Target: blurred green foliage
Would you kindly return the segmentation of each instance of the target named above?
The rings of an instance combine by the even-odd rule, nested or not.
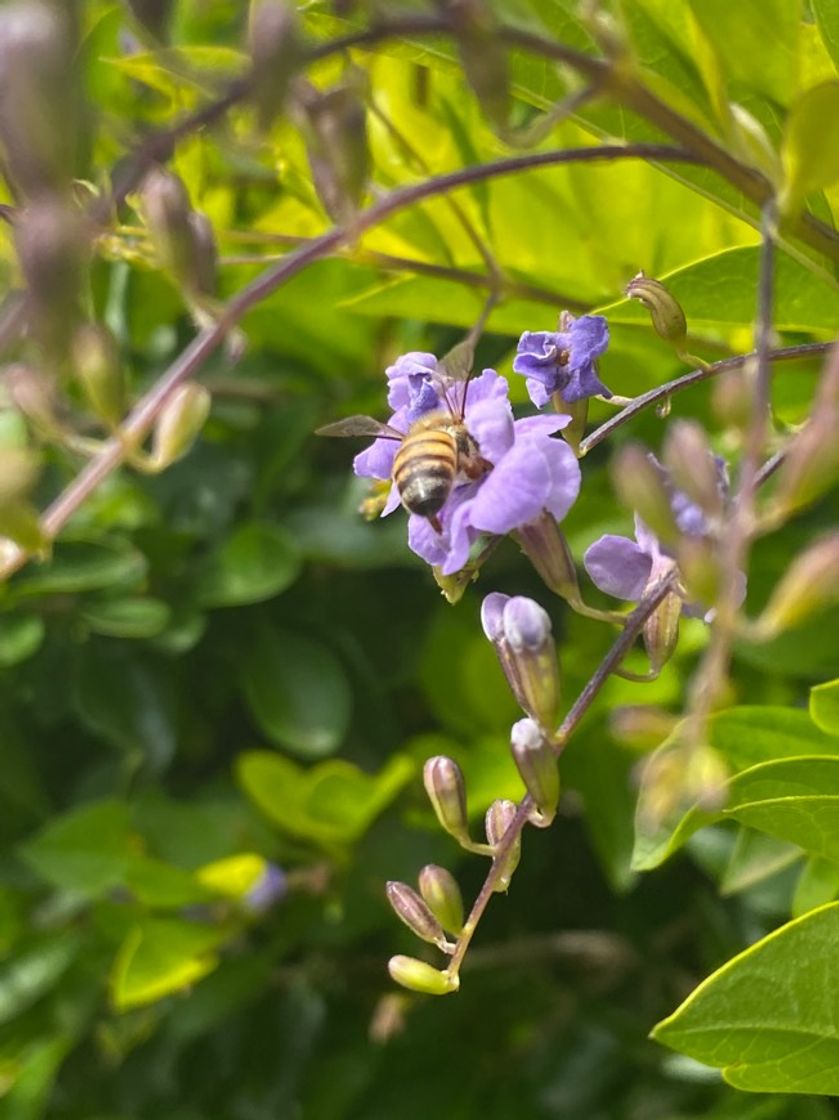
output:
[[[836,1084],[770,1071],[769,1083],[741,1068],[734,1084],[781,1091],[754,1099],[721,1082],[731,1032],[769,1012],[761,952],[787,971],[802,957],[830,963],[792,992],[806,1011],[821,990],[833,1000],[817,1026],[829,1035],[836,1007],[836,906],[808,913],[836,897],[837,607],[772,643],[739,645],[731,708],[716,717],[712,737],[734,773],[732,788],[766,779],[720,812],[697,811],[653,837],[633,825],[641,747],[618,736],[610,714],[643,703],[679,713],[707,631],[689,621],[674,659],[653,685],[610,679],[563,757],[561,815],[550,833],[529,833],[509,897],[495,899],[466,966],[459,996],[427,1002],[392,989],[384,962],[415,944],[385,905],[384,880],[414,880],[425,862],[451,867],[471,899],[483,868],[438,830],[417,778],[425,757],[444,752],[462,764],[476,820],[494,798],[523,794],[506,742],[516,710],[477,618],[483,591],[534,595],[552,612],[569,705],[611,644],[611,628],[569,614],[506,541],[455,609],[406,546],[403,514],[369,525],[355,512],[366,491],[350,473],[351,446],[317,442],[314,427],[352,411],[384,415],[384,366],[407,349],[444,353],[477,318],[484,300],[482,246],[489,246],[510,287],[492,314],[476,360],[507,373],[518,332],[552,328],[562,306],[605,308],[613,329],[602,377],[617,395],[636,396],[684,369],[622,288],[641,269],[666,281],[687,312],[690,350],[710,360],[750,349],[758,262],[757,210],[707,167],[622,162],[527,171],[404,210],[251,308],[242,322],[241,359],[219,352],[200,374],[214,401],[209,422],[189,454],[159,476],[124,469],[104,480],[46,557],[27,566],[0,589],[0,1115],[11,1120],[286,1120],[539,1117],[550,1120],[826,1120],[837,1113],[829,1101],[782,1091],[836,1092]],[[297,123],[283,116],[261,135],[253,107],[243,103],[177,145],[171,163],[218,239],[218,292],[198,304],[156,257],[137,194],[102,229],[80,298],[86,314],[112,331],[136,399],[227,299],[293,243],[328,228]],[[744,159],[795,168],[790,198],[832,225],[839,189],[814,152],[822,135],[800,91],[837,78],[839,17],[829,1],[614,0],[603,9],[651,90]],[[110,171],[144,135],[199,107],[246,71],[245,4],[176,0],[163,43],[122,4],[93,0],[80,6],[76,68],[85,104],[72,174],[82,195],[102,193]],[[308,75],[320,89],[349,76],[366,99],[372,180],[378,192],[506,153],[465,82],[451,42],[405,38],[323,60]],[[829,339],[839,326],[839,287],[833,266],[792,236],[779,254],[774,320],[780,344]],[[612,497],[605,444],[584,461],[583,495],[565,524],[575,558],[602,532],[628,532],[631,518]],[[748,605],[757,611],[791,559],[838,514],[835,492],[755,548]],[[553,130],[544,147],[661,138],[647,121],[601,97]],[[593,53],[596,29],[572,0],[497,0],[499,17]],[[514,123],[526,126],[574,84],[568,69],[516,50],[510,57]],[[806,418],[820,366],[812,361],[778,366],[773,405],[781,428]],[[720,452],[737,457],[740,445],[705,383],[674,399],[672,411],[702,420]],[[801,919],[770,944],[747,951],[658,1033],[690,1057],[670,1053],[646,1037],[702,978],[794,914]],[[319,42],[369,18],[367,5],[300,4],[304,33]],[[33,498],[43,508],[81,468],[77,450],[50,447]],[[0,279],[5,290],[21,283],[12,229],[0,226]],[[699,1044],[679,1040],[714,1005],[738,1012]],[[764,807],[790,780],[802,794],[782,823]],[[2,447],[27,443],[17,411],[0,414]],[[630,433],[658,447],[663,418],[645,412]],[[86,416],[80,387],[62,370],[71,416]],[[268,906],[255,893],[276,867],[284,888]],[[777,1029],[806,1031],[813,1023],[778,1015]],[[417,269],[383,265],[383,255],[420,262]],[[771,1038],[753,1064],[772,1064]],[[673,863],[640,877],[679,847]],[[611,413],[594,401],[594,423]]]

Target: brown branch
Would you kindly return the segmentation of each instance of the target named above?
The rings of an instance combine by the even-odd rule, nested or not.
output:
[[[262,273],[226,305],[213,325],[200,332],[170,367],[136,405],[116,435],[105,442],[99,453],[44,513],[41,527],[45,540],[52,541],[84,501],[144,438],[169,395],[181,383],[196,373],[248,310],[271,294],[305,267],[352,240],[398,211],[427,199],[473,183],[533,168],[580,162],[599,162],[626,158],[694,160],[693,156],[666,145],[637,144],[633,145],[613,145],[532,153],[463,168],[395,191],[356,216],[352,225],[335,227],[292,252],[278,264]],[[4,555],[0,575],[6,576],[20,568],[27,558],[27,550],[18,547]]]
[[[641,412],[682,390],[712,378],[719,374],[739,368],[756,358],[756,351],[728,358],[680,376],[633,399],[631,403],[600,426],[580,443],[580,454],[584,455]],[[824,355],[834,345],[830,343],[809,343],[770,351],[767,358],[771,363]]]

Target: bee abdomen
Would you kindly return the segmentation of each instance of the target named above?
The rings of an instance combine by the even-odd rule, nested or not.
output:
[[[451,491],[455,478],[457,466],[457,453],[454,438],[446,431],[427,431],[408,435],[395,456],[393,477],[403,503],[410,512],[427,517],[433,516],[440,511]]]

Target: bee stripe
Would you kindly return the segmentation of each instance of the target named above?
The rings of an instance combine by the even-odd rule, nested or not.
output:
[[[453,456],[433,455],[424,455],[420,457],[412,457],[395,464],[393,475],[394,480],[399,484],[410,475],[420,473],[427,474],[453,476],[455,472],[456,461]]]

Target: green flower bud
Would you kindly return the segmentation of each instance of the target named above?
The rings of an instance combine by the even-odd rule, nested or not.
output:
[[[335,222],[344,223],[352,220],[367,186],[370,167],[365,107],[354,87],[349,84],[334,87],[323,93],[308,85],[299,86],[299,101],[305,115],[307,151],[315,187],[327,213]]]
[[[40,459],[36,452],[26,447],[0,447],[0,508],[19,502],[30,492],[36,481],[40,467]]]
[[[565,538],[555,518],[544,510],[539,518],[518,529],[514,535],[521,548],[547,587],[568,602],[577,603],[580,599],[576,568]]]
[[[423,772],[423,778],[426,791],[442,828],[462,843],[470,843],[467,812],[465,783],[462,772],[455,761],[445,756],[434,756],[426,761]]]
[[[839,478],[839,408],[833,406],[814,411],[813,416],[792,440],[783,463],[779,469],[772,504],[779,514],[786,516],[814,502],[834,486]]]
[[[212,295],[216,290],[217,249],[212,224],[205,214],[198,211],[191,211],[188,217],[188,221],[192,236],[193,246],[192,273],[188,279],[195,291],[202,294]]]
[[[299,35],[295,4],[282,0],[252,0],[248,32],[248,45],[252,61],[252,96],[258,112],[259,126],[266,129],[282,109],[292,79],[302,59],[302,45]]]
[[[498,799],[489,806],[485,819],[485,828],[487,840],[493,849],[497,848],[515,817],[517,812],[516,803],[506,799]],[[521,840],[519,834],[514,840],[504,858],[500,876],[495,885],[495,890],[502,893],[507,891],[511,880],[520,860],[521,848]]]
[[[686,589],[689,600],[698,602],[709,608],[717,601],[721,584],[721,575],[718,557],[713,542],[707,538],[690,535],[684,535],[676,545],[676,555],[681,581]]]
[[[6,537],[22,549],[30,553],[37,553],[46,547],[46,542],[40,522],[38,511],[27,502],[20,500],[11,500],[0,506],[0,537]]]
[[[422,869],[419,876],[419,887],[422,898],[443,929],[458,937],[462,930],[464,919],[464,908],[462,896],[457,882],[448,870],[437,865],[429,864]]]
[[[391,957],[388,963],[388,970],[392,979],[403,987],[422,994],[435,995],[443,995],[459,990],[459,977],[437,969],[422,960],[401,955]]]
[[[201,430],[210,411],[211,397],[206,388],[194,382],[189,382],[176,388],[166,401],[159,414],[154,429],[150,468],[158,471],[166,468],[188,452]]]
[[[541,728],[533,719],[525,718],[516,722],[511,729],[511,751],[517,768],[527,790],[539,811],[539,818],[533,822],[544,828],[554,820],[559,800],[560,783],[557,759]]]
[[[120,362],[118,350],[112,335],[105,328],[89,322],[77,328],[72,341],[72,354],[75,370],[89,406],[96,415],[111,427],[117,426],[124,416],[127,406],[126,382]]]
[[[443,929],[423,899],[409,885],[396,881],[389,881],[386,885],[387,897],[395,913],[411,931],[423,940],[434,944],[442,948],[447,944]]]
[[[80,68],[76,65],[77,31],[73,9],[75,5],[34,0],[0,4],[0,73],[2,77],[2,97],[0,101],[0,143],[3,147],[5,171],[20,193],[22,201],[68,190],[73,178],[76,147]]]
[[[771,637],[783,631],[800,625],[815,614],[839,599],[839,532],[834,532],[819,540],[795,558],[774,590],[766,607],[757,624],[758,631],[765,637]]]
[[[184,285],[196,292],[211,290],[214,286],[215,266],[215,251],[211,225],[206,217],[195,215],[185,186],[180,178],[161,166],[149,172],[144,181],[141,193],[142,210],[161,265],[169,270]]]
[[[51,195],[26,207],[15,221],[15,240],[21,268],[28,286],[33,306],[35,331],[43,345],[58,358],[63,358],[69,345],[69,336],[78,313],[79,296],[83,289],[83,274],[86,257],[85,240],[81,212],[70,200]]]
[[[549,616],[539,604],[526,597],[510,597],[497,593],[490,593],[482,604],[482,623],[485,633],[493,643],[510,686],[520,706],[542,725],[549,728],[555,723],[559,702],[560,687],[558,665]]]
[[[673,732],[679,721],[676,717],[660,708],[650,705],[635,705],[616,708],[609,715],[609,726],[612,737],[620,743],[633,748],[649,750],[662,744]]]
[[[659,336],[672,344],[680,356],[684,353],[687,336],[687,325],[685,315],[678,301],[659,281],[647,277],[640,271],[627,286],[625,292],[629,298],[636,299],[649,310],[653,327]]]
[[[670,659],[676,647],[679,631],[679,625],[682,608],[682,599],[676,593],[669,593],[655,610],[644,625],[643,632],[644,642],[653,671],[657,674]]]
[[[630,443],[620,448],[613,460],[611,472],[612,481],[619,498],[627,507],[638,512],[643,520],[662,542],[672,545],[680,536],[672,512],[670,499],[660,471],[640,444]]]
[[[56,393],[53,379],[41,371],[18,362],[5,371],[5,383],[10,401],[26,419],[34,429],[47,438],[57,438],[60,434],[61,427],[56,416]]]
[[[496,22],[491,5],[483,0],[438,0],[438,5],[449,18],[456,38],[465,75],[490,123],[502,133],[506,130],[509,113],[509,73],[506,49],[496,34]]]
[[[710,517],[719,517],[723,508],[723,496],[720,485],[717,463],[704,430],[696,421],[676,420],[669,425],[663,448],[663,461],[670,471],[675,486],[686,493]]]

